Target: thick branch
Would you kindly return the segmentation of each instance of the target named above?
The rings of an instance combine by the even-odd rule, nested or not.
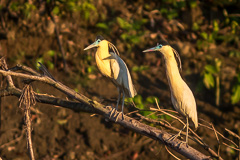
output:
[[[70,109],[76,112],[82,112],[95,113],[95,110],[89,107],[89,105],[87,105],[84,103],[80,102],[76,102],[62,99],[51,96],[44,94],[35,93],[36,101],[42,103],[49,104],[57,106],[59,106]],[[9,96],[15,96],[20,97],[22,91],[19,89],[14,87],[7,90],[1,90],[0,93],[0,97]]]
[[[185,145],[181,145],[181,147],[178,145],[182,142],[176,138],[173,142],[168,140],[172,137],[172,135],[164,131],[158,129],[139,122],[139,121],[124,115],[124,119],[120,116],[116,122],[117,123],[129,129],[146,136],[158,141],[160,141],[169,147],[178,152],[184,156],[190,159],[210,159],[209,157],[201,153],[190,146],[188,147]],[[77,103],[82,110],[88,108],[90,110],[96,113],[100,114],[106,118],[112,121],[116,121],[114,116],[110,117],[111,109],[111,107],[103,105],[86,97],[82,95],[77,93],[73,90],[60,83],[53,80],[47,77],[43,77],[33,76],[21,73],[17,73],[10,71],[6,71],[0,70],[0,73],[6,76],[8,75],[20,77],[39,81],[44,82],[69,95],[76,99],[77,100],[81,103]],[[45,97],[45,102],[49,100],[48,98],[43,95],[36,94],[36,100],[40,102],[44,103],[44,99]],[[22,92],[18,89],[14,90],[8,90],[9,94],[18,93],[16,96],[19,96],[19,92]],[[67,102],[63,100],[60,100],[60,101],[62,105],[59,104],[60,106],[64,107],[63,104],[70,103],[75,103],[73,102]],[[0,94],[3,95],[7,91],[2,91]],[[56,102],[56,99],[52,99],[52,103]],[[76,110],[70,107],[66,107],[72,109],[76,111]]]

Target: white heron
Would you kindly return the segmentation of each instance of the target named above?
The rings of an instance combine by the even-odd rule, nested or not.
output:
[[[157,51],[161,52],[164,58],[166,67],[166,73],[171,93],[171,100],[174,107],[176,111],[178,111],[182,116],[186,117],[187,122],[183,128],[177,135],[172,137],[172,140],[179,136],[180,136],[182,130],[186,127],[187,127],[186,141],[186,144],[188,144],[188,135],[189,119],[190,119],[196,129],[198,126],[198,120],[197,113],[196,104],[194,96],[192,92],[188,86],[184,81],[181,76],[179,72],[178,66],[176,61],[176,57],[179,62],[180,68],[181,70],[181,62],[180,57],[177,51],[170,46],[167,42],[162,42],[164,43],[161,43],[155,47],[142,51],[145,52],[150,52]]]
[[[84,49],[85,50],[91,49],[92,48],[97,47],[97,51],[95,55],[96,62],[99,69],[101,73],[112,81],[117,88],[119,93],[119,94],[116,106],[117,111],[118,107],[121,97],[121,92],[122,94],[122,110],[121,112],[123,116],[124,101],[125,97],[125,96],[130,97],[134,97],[137,93],[132,82],[132,80],[128,69],[124,61],[119,57],[119,53],[117,49],[113,44],[106,40],[101,36],[97,36],[95,42]],[[118,117],[118,115],[116,119],[117,121]],[[112,50],[112,52],[109,51]],[[112,115],[113,111],[111,114]]]

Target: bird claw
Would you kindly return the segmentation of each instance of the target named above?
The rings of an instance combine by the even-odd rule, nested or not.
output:
[[[177,133],[179,134],[174,135],[170,138],[167,140],[172,141],[176,139],[176,138],[180,136],[181,132]]]
[[[174,135],[170,138],[167,140],[172,141],[176,139],[176,138],[180,137],[181,132],[177,133],[179,134]],[[182,144],[186,144],[187,149],[188,147],[188,143],[186,141],[182,141],[178,144],[178,148],[180,148]]]
[[[112,110],[110,114],[110,117],[109,118],[117,116],[116,117],[115,122],[117,121],[119,117],[122,112],[120,112],[116,113],[117,110],[114,108],[112,108]],[[116,114],[117,114],[117,115],[116,116]],[[123,117],[123,114],[122,115]]]
[[[124,120],[124,117],[123,112],[119,112],[116,118],[115,123],[117,121],[120,115],[121,113],[122,115],[122,120]]]
[[[109,118],[111,118],[114,114],[115,116],[115,112],[118,111],[114,108],[112,108]]]
[[[184,143],[182,140],[179,144],[178,148],[180,148],[182,144],[186,144],[187,149],[188,148],[188,144],[185,140]]]

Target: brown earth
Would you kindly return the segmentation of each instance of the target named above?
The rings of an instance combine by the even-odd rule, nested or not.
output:
[[[164,68],[160,54],[143,54],[142,50],[156,45],[162,35],[179,51],[182,59],[183,67],[182,75],[192,90],[196,98],[198,114],[199,118],[214,124],[215,128],[225,136],[239,143],[223,129],[227,128],[238,134],[240,133],[240,105],[231,105],[230,101],[232,81],[236,75],[236,69],[239,65],[239,59],[225,55],[235,47],[212,45],[206,53],[196,50],[196,34],[189,31],[189,24],[199,16],[204,16],[199,6],[195,11],[191,11],[192,15],[191,19],[185,18],[186,11],[182,13],[181,23],[187,28],[183,31],[161,16],[153,15],[156,24],[152,29],[149,24],[145,26],[146,32],[141,38],[141,44],[135,46],[131,44],[131,50],[119,39],[119,35],[124,31],[115,25],[111,29],[110,34],[105,35],[107,39],[116,45],[123,59],[129,67],[137,91],[144,99],[151,95],[159,98],[161,107],[172,109],[169,90]],[[81,15],[76,13],[67,14],[61,18],[57,17],[57,23],[60,30],[61,39],[66,52],[66,59],[69,69],[68,73],[64,71],[62,59],[55,35],[52,31],[52,26],[49,17],[40,15],[34,12],[33,16],[28,20],[11,17],[8,12],[1,11],[6,26],[1,28],[5,36],[0,37],[0,55],[6,57],[9,67],[13,67],[18,63],[35,68],[36,61],[43,58],[47,67],[50,60],[54,65],[54,69],[49,69],[56,79],[81,93],[106,105],[116,105],[117,90],[114,85],[100,74],[97,70],[92,73],[86,72],[89,66],[96,66],[94,57],[88,61],[86,56],[94,56],[94,51],[83,52],[83,48],[94,41],[96,35],[101,34],[105,36],[104,31],[100,31],[93,27],[96,23],[94,17],[87,22],[82,20]],[[109,159],[174,159],[166,150],[164,145],[137,134],[111,122],[108,122],[100,116],[93,116],[87,113],[78,113],[56,106],[46,105],[38,103],[31,111],[33,128],[32,134],[34,151],[37,159]],[[18,107],[19,103],[16,97],[5,97],[1,99],[0,154],[1,159],[13,159],[17,160],[28,159],[24,122],[23,111]],[[204,89],[197,91],[202,71],[208,56],[224,60],[221,75],[221,102],[219,108],[215,104],[215,92]],[[116,16],[122,16],[128,18],[140,16],[145,17],[141,9],[144,1],[126,3],[118,0],[113,2],[107,1],[101,1],[94,3],[98,11],[106,14],[108,22]],[[200,126],[196,132],[214,150],[218,150],[218,144],[214,132]],[[47,85],[34,82],[33,87],[35,91],[54,95],[65,98],[66,96]],[[237,154],[221,144],[221,156],[225,159],[236,159]],[[150,69],[139,72],[131,71],[135,65],[148,65]],[[190,145],[206,154],[201,147],[190,140]],[[52,58],[45,53],[50,50],[58,51]],[[20,79],[16,79],[16,85],[22,89],[23,85]],[[124,111],[126,113],[134,108],[128,104]],[[153,6],[158,2],[151,2],[148,6]],[[180,155],[171,151],[179,157],[185,159]],[[181,128],[181,126],[173,123],[176,127]],[[162,34],[158,31],[160,27]]]

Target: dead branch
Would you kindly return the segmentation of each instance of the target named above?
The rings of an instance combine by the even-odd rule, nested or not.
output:
[[[55,25],[55,30],[54,28],[56,36],[56,37],[59,47],[60,51],[62,55],[63,63],[65,72],[66,71],[67,71],[68,68],[67,65],[65,58],[65,51],[62,45],[62,42],[60,38],[60,34],[59,29],[56,23],[55,18],[52,14],[53,13],[49,13],[50,16],[52,21]]]
[[[15,139],[10,141],[10,142],[0,145],[0,149],[5,148],[3,147],[9,146],[19,141],[23,138],[24,134],[24,130],[23,129],[19,137],[15,138]]]
[[[26,128],[27,144],[30,157],[31,160],[35,160],[32,144],[31,132],[32,130],[31,125],[32,127],[31,122],[30,107],[35,105],[36,103],[35,96],[32,88],[30,84],[26,84],[19,99],[20,102],[19,107],[23,106],[24,108],[24,117]]]
[[[213,157],[217,157],[219,159],[223,159],[218,155],[220,154],[218,154],[213,150],[204,142],[203,141],[191,128],[189,128],[190,132],[197,138],[192,139],[194,138],[190,136],[191,139],[195,140],[195,142],[196,142],[207,151],[208,151],[211,156]],[[170,114],[163,109],[160,109],[160,108],[156,99],[155,100],[155,101],[157,105],[158,109],[154,108],[149,108],[154,111],[158,111],[164,113],[166,115],[168,115],[173,118],[177,120],[182,124],[184,125],[184,122],[179,118]],[[181,130],[174,128],[176,129],[171,129],[175,131],[178,130],[178,132]],[[181,134],[186,135],[186,133],[185,132],[181,132]],[[171,128],[166,126],[166,125],[163,125],[164,127],[169,128]],[[176,113],[175,110],[174,112]]]
[[[17,73],[12,71],[0,70],[0,74],[4,76],[10,76],[8,77],[14,76],[20,78],[24,78],[36,81],[40,81],[52,86],[78,101],[79,102],[74,102],[60,99],[52,96],[39,94],[34,93],[36,97],[36,101],[43,103],[53,104],[74,110],[75,111],[83,111],[88,112],[97,113],[109,120],[115,122],[116,116],[109,117],[112,109],[110,106],[105,106],[84,96],[84,95],[78,93],[59,82],[55,81],[49,77],[43,76],[30,75],[25,73]],[[173,140],[169,140],[172,136],[172,135],[163,130],[158,129],[154,127],[149,126],[138,121],[134,119],[124,115],[124,118],[120,117],[118,119],[116,122],[117,123],[133,131],[146,136],[152,139],[159,141],[163,143],[168,147],[176,151],[181,154],[187,158],[192,159],[211,159],[210,157],[198,151],[190,146],[182,145],[179,148],[179,144],[181,144],[181,141],[177,139]],[[0,91],[0,96],[4,96],[9,95],[17,96],[19,97],[22,91],[15,87],[9,87],[4,90]],[[222,159],[221,157],[217,157],[215,158]],[[75,106],[70,106],[73,104]]]

